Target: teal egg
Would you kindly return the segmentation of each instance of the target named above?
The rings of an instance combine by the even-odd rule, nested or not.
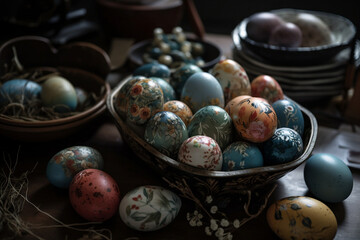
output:
[[[264,163],[263,156],[259,148],[256,144],[243,141],[237,141],[228,146],[223,152],[223,160],[222,171],[230,171],[246,169],[258,167],[262,167]]]
[[[304,130],[304,120],[303,115],[300,108],[295,102],[285,99],[275,101],[272,105],[273,109],[275,110],[277,117],[277,124],[278,128],[283,127],[287,127],[293,129],[299,133],[302,137]]]
[[[186,64],[176,69],[172,76],[170,80],[170,83],[173,87],[175,90],[176,94],[180,96],[182,89],[187,79],[193,74],[199,72],[203,72],[203,70],[201,68],[194,64]]]
[[[41,85],[33,81],[28,80],[24,79],[14,79],[7,81],[1,86],[0,91],[0,106],[4,106],[12,102],[27,104],[30,100],[34,98],[38,98],[42,89]]]
[[[171,73],[169,67],[166,66],[166,65],[154,62],[150,63],[149,63],[142,65],[134,70],[133,75],[135,76],[139,75],[147,77],[157,77],[167,79],[169,78]]]
[[[164,98],[164,102],[167,102],[171,100],[175,100],[176,99],[176,95],[174,90],[173,88],[168,82],[161,78],[155,77],[149,77],[154,80],[158,83],[161,88],[162,89]]]

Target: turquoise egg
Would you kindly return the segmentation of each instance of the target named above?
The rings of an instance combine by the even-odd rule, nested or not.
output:
[[[144,135],[145,140],[159,151],[164,154],[172,158],[176,158],[179,149],[181,145],[188,137],[188,135],[185,123],[182,121],[180,117],[173,113],[168,111],[163,111],[156,114],[147,122]]]
[[[128,91],[126,98],[126,119],[138,125],[145,124],[150,118],[158,112],[163,111],[164,99],[162,89],[156,81],[149,78],[145,78],[135,82]]]
[[[142,65],[134,70],[133,75],[136,76],[138,75],[148,77],[157,77],[167,79],[169,78],[171,73],[169,67],[166,66],[166,65],[154,62],[150,63],[149,63]]]
[[[29,100],[33,99],[34,98],[38,98],[40,93],[42,89],[41,85],[33,81],[28,80],[24,79],[14,79],[7,81],[1,86],[0,91],[0,106],[4,106],[12,102],[27,104]]]
[[[203,70],[201,68],[194,64],[186,64],[177,69],[175,71],[170,79],[170,83],[173,87],[175,90],[176,94],[180,96],[182,89],[185,83],[190,76],[195,73],[199,72],[203,72]]]
[[[222,88],[220,84],[214,76],[209,73],[205,72],[199,72],[191,75],[186,81],[182,90],[180,100],[189,106],[193,113],[196,113],[199,109],[208,105],[214,105],[219,107],[224,108],[224,96]]]
[[[237,141],[228,146],[223,152],[223,160],[222,171],[230,171],[246,169],[252,168],[259,167],[263,166],[264,164],[263,156],[260,150],[256,144],[243,141]]]
[[[167,102],[171,100],[175,100],[176,99],[176,95],[174,90],[173,88],[168,82],[161,78],[155,77],[149,77],[154,80],[158,83],[161,88],[163,92],[164,98],[164,102]]]
[[[91,168],[98,169],[103,169],[104,161],[102,155],[95,149],[90,147],[84,146],[72,146],[64,149],[55,154],[50,160],[47,165],[46,171],[46,175],[51,184],[59,188],[68,188],[74,176],[79,172],[85,169]]]
[[[233,125],[232,120],[228,113],[222,108],[215,106],[210,105],[202,108],[197,111],[192,117],[188,126],[188,131],[189,137],[197,135],[203,135],[208,136],[214,139],[219,145],[221,149],[225,149],[231,142],[233,138]]]
[[[304,120],[303,115],[299,106],[294,102],[286,99],[281,99],[283,100],[278,100],[272,104],[272,106],[276,113],[277,117],[277,124],[278,128],[283,127],[287,127],[293,129],[299,133],[302,137],[304,130]]]
[[[285,163],[289,162],[295,159],[301,155],[303,151],[303,142],[301,137],[299,133],[292,129],[283,127],[284,128],[278,128],[270,139],[264,142],[263,147],[264,163],[267,165],[273,165]]]

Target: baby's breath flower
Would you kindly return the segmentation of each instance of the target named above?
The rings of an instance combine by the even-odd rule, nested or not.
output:
[[[210,222],[210,226],[211,230],[216,231],[218,229],[218,225],[215,219],[211,219]]]
[[[236,228],[239,228],[240,227],[240,223],[239,219],[235,219],[233,222],[233,226]]]
[[[213,200],[213,199],[211,195],[210,195],[206,197],[206,201],[209,205]]]
[[[224,227],[228,227],[229,225],[229,221],[226,219],[221,219],[220,224],[220,225]]]
[[[209,226],[207,226],[206,225],[205,230],[206,235],[211,236],[212,235],[212,231],[211,231]]]
[[[213,215],[214,214],[217,212],[218,208],[215,204],[214,206],[211,207],[210,211]]]
[[[215,231],[215,236],[219,238],[219,239],[224,237],[224,229],[222,228],[218,228],[216,232]]]
[[[203,215],[196,210],[195,210],[192,217],[191,218],[189,213],[189,217],[188,219],[190,226],[194,227],[197,226],[202,226],[202,222],[201,220],[203,217]]]

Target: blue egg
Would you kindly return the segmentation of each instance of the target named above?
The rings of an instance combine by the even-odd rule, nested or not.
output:
[[[301,137],[298,132],[292,129],[282,127],[284,128],[278,128],[270,139],[264,142],[263,149],[264,161],[266,165],[273,165],[285,163],[289,162],[294,160],[302,154],[303,150],[303,142]]]
[[[263,156],[259,148],[255,144],[247,142],[241,141],[237,141],[228,146],[223,152],[223,160],[222,171],[230,171],[246,169],[258,167],[262,167],[264,163]]]
[[[321,200],[326,202],[330,202],[334,203],[343,201],[351,194],[353,187],[353,177],[351,172],[349,168],[342,160],[335,156],[331,154],[323,153],[319,153],[311,156],[306,162],[304,170],[304,176],[305,182],[308,188],[313,195],[317,198]]]
[[[280,99],[282,100],[278,100],[272,104],[272,106],[276,113],[277,117],[277,124],[278,128],[283,127],[287,127],[293,129],[299,133],[302,137],[304,130],[304,120],[303,115],[300,108],[295,102],[285,99]]]
[[[203,72],[203,70],[199,67],[194,64],[186,64],[176,70],[175,71],[172,75],[171,80],[170,78],[170,83],[173,87],[174,88],[176,93],[180,96],[182,89],[185,83],[189,77],[195,73],[199,72]]]
[[[159,85],[163,92],[164,99],[164,103],[170,101],[170,100],[174,100],[176,99],[176,95],[174,90],[173,88],[168,82],[161,78],[155,77],[150,77],[150,79],[152,79],[156,81]]]
[[[179,149],[181,145],[188,137],[188,135],[185,123],[176,114],[167,111],[163,111],[156,114],[147,122],[145,130],[144,137],[147,142],[154,147],[160,152],[166,155],[175,159],[178,153]]]
[[[7,81],[1,86],[0,91],[0,106],[4,106],[11,102],[15,102],[20,103],[27,104],[29,100],[33,99],[34,98],[39,98],[40,93],[42,89],[41,85],[33,81],[28,80],[24,79],[14,79]]]
[[[169,67],[166,66],[166,65],[158,63],[147,63],[135,69],[135,70],[133,73],[134,76],[139,75],[147,77],[157,77],[167,79],[169,78],[171,73]]]
[[[59,188],[68,188],[74,176],[79,172],[85,169],[92,168],[98,169],[102,170],[104,163],[102,156],[96,149],[90,147],[84,146],[73,146],[62,150],[55,154],[50,160],[47,165],[46,171],[46,175],[51,184]]]

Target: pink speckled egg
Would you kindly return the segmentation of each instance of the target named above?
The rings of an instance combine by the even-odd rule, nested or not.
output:
[[[221,170],[223,161],[222,152],[217,142],[213,139],[207,136],[198,135],[189,138],[183,142],[179,150],[178,157],[178,161],[191,165],[195,167],[202,168],[209,170]]]
[[[244,99],[234,106],[233,110],[230,115],[232,119],[237,132],[240,136],[242,138],[251,142],[259,143],[268,140],[274,133],[277,127],[277,117],[275,112],[271,105],[265,100],[261,98],[255,97],[252,97]]]
[[[271,104],[278,100],[283,99],[284,99],[284,95],[281,87],[279,83],[272,77],[268,75],[260,75],[254,79],[251,83],[251,95],[254,97],[260,97],[265,99]]]
[[[180,101],[176,100],[172,100],[167,102],[166,102],[163,107],[164,107],[164,111],[169,111],[174,113],[182,119],[186,126],[187,126],[193,114],[190,108],[184,103]]]

